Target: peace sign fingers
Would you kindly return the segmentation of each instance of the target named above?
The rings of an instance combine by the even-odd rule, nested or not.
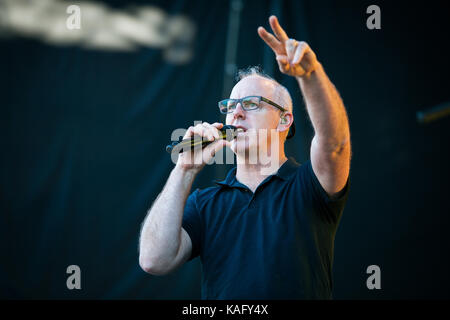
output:
[[[282,28],[279,23],[277,17],[272,15],[271,17],[270,15],[269,22],[271,27],[278,40],[283,44],[289,39],[286,33]]]
[[[270,48],[274,51],[275,55],[286,55],[285,46],[284,48],[284,43],[280,42],[275,36],[268,32],[262,27],[258,27],[258,33],[259,35]]]

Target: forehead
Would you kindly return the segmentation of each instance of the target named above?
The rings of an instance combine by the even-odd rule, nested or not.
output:
[[[269,79],[256,75],[252,75],[246,77],[238,82],[234,87],[229,97],[234,99],[252,95],[265,97],[269,99],[274,99],[274,95],[276,88],[276,84]]]

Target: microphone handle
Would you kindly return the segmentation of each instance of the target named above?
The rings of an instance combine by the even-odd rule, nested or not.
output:
[[[180,141],[176,141],[171,144],[166,146],[166,151],[171,154],[174,149],[179,153],[183,152],[186,150],[192,150],[193,148],[197,148],[201,146],[202,149],[211,143],[217,141],[217,140],[212,141],[204,140],[201,136],[195,135],[189,138]],[[220,130],[220,139],[226,139],[229,141],[235,138],[236,134],[234,131],[231,136],[227,136],[227,130],[234,130],[238,129],[234,126],[228,125],[224,125]]]

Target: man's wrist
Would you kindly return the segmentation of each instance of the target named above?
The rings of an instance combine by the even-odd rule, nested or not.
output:
[[[185,168],[181,165],[178,162],[173,169],[174,174],[188,181],[193,181],[198,173],[199,170],[190,168]]]

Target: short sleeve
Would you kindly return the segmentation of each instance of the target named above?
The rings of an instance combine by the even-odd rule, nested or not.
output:
[[[345,185],[340,194],[338,198],[330,198],[327,193],[323,188],[315,174],[313,170],[311,160],[309,160],[302,165],[303,169],[304,181],[306,188],[310,190],[311,196],[316,203],[317,201],[317,207],[321,212],[324,217],[331,218],[333,222],[337,223],[341,216],[348,198],[350,185],[350,174]]]
[[[199,190],[198,188],[197,190],[190,194],[186,202],[184,210],[182,222],[182,226],[188,234],[191,240],[192,244],[192,250],[191,255],[188,261],[192,260],[200,254],[201,240],[201,236],[202,232],[201,228],[202,224],[201,218],[197,208],[197,198]]]

